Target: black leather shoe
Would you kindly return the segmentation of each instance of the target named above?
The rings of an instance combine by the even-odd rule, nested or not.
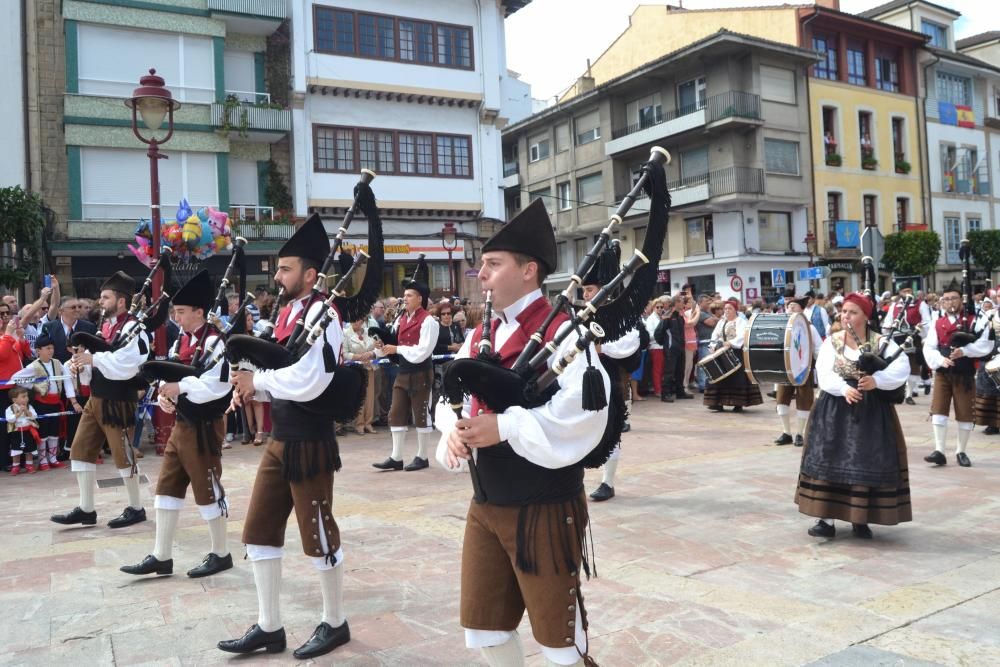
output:
[[[68,525],[78,524],[87,525],[96,525],[97,515],[96,511],[86,512],[79,507],[76,507],[67,514],[62,514],[52,515],[50,518],[51,521],[59,524]]]
[[[986,435],[995,435],[1000,433],[1000,429],[995,426],[987,426],[983,432]]]
[[[736,413],[742,413],[743,411],[743,407],[741,406],[734,406],[733,408],[733,412]]]
[[[929,395],[929,394],[931,390],[931,386],[929,385],[924,385],[924,394],[925,396]]]
[[[914,400],[911,396],[907,396],[904,401],[907,405],[916,405],[915,401]]]
[[[677,395],[677,398],[682,399],[693,399],[694,397],[692,394],[688,393],[681,393]]]
[[[835,537],[836,531],[834,526],[825,522],[822,520],[818,520],[815,525],[808,529],[808,535],[815,537],[831,538]]]
[[[946,456],[941,452],[936,450],[930,454],[924,457],[924,460],[929,463],[932,463],[936,465],[946,465],[947,463]]]
[[[404,466],[402,460],[396,461],[390,457],[380,463],[373,463],[372,466],[377,469],[382,470],[390,470],[394,471],[403,470]]]
[[[615,492],[614,488],[602,482],[598,488],[594,492],[589,495],[590,499],[596,502],[600,502],[608,500],[615,496]]]
[[[173,559],[161,561],[151,554],[145,557],[141,562],[135,565],[128,565],[120,567],[120,571],[128,574],[137,575],[157,574],[158,575],[172,575]]]
[[[708,410],[715,412],[724,412],[724,407],[722,406],[708,406]]]
[[[971,467],[971,461],[965,452],[961,452],[957,454],[957,460],[958,464],[962,467]]]
[[[240,654],[251,653],[263,648],[267,653],[276,653],[284,651],[286,647],[286,635],[283,627],[271,632],[264,631],[255,623],[241,638],[232,640],[225,640],[218,642],[217,647],[222,650],[227,652]]]
[[[766,393],[766,396],[770,398],[776,398],[776,392],[774,391],[770,391]]]
[[[852,524],[852,531],[854,536],[863,539],[873,539],[873,534],[871,530],[867,524]]]
[[[335,629],[325,622],[319,624],[308,641],[293,652],[294,657],[300,659],[307,659],[317,657],[328,653],[340,646],[350,641],[350,633],[347,621]]]
[[[111,529],[126,527],[147,520],[146,513],[144,508],[137,509],[127,506],[120,516],[113,519],[107,524]]]
[[[200,565],[188,571],[187,576],[191,578],[198,578],[212,575],[233,568],[232,554],[227,554],[221,557],[214,553],[209,553]]]
[[[796,435],[794,441],[794,446],[797,447],[803,447],[804,445],[804,440],[802,435]]]
[[[630,423],[626,421],[623,426],[621,430],[621,433],[625,433],[630,431],[631,427]]]
[[[403,467],[403,470],[408,471],[415,471],[425,469],[429,467],[429,463],[427,459],[418,457],[415,457],[411,463]]]
[[[661,396],[661,401],[664,402],[673,403],[675,399],[674,398],[674,397],[670,395],[665,394]]]
[[[793,439],[791,435],[786,433],[782,433],[778,438],[774,440],[774,445],[788,445],[793,443]]]

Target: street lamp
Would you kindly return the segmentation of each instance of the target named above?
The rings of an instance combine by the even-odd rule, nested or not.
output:
[[[452,261],[453,252],[457,247],[458,242],[457,237],[457,231],[453,223],[449,222],[445,222],[442,231],[442,247],[448,252],[449,282],[449,289],[451,297],[458,296],[455,290],[454,273]]]
[[[150,162],[150,180],[152,248],[154,262],[159,258],[161,244],[160,187],[158,177],[158,160],[169,157],[159,152],[159,147],[171,138],[174,130],[173,112],[180,107],[180,103],[173,99],[170,91],[166,88],[164,79],[156,74],[155,69],[150,69],[148,75],[142,76],[131,98],[125,100],[125,105],[132,110],[131,126],[134,134],[140,141],[148,146],[147,155]],[[169,434],[170,424],[161,411],[157,409],[154,413],[155,441],[158,447],[165,442]],[[160,327],[154,334],[153,348],[157,358],[166,358],[166,327]],[[158,271],[152,286],[151,302],[158,298],[162,288],[162,274]],[[148,140],[140,131],[138,120],[140,116],[150,136]],[[155,136],[164,123],[167,119],[166,135],[160,139]]]
[[[804,239],[809,255],[809,267],[812,268],[814,264],[814,257],[816,253],[817,238],[810,227]],[[814,281],[810,279],[810,286],[814,288]]]

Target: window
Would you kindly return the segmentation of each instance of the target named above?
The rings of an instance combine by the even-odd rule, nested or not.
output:
[[[713,253],[712,216],[705,216],[694,218],[686,219],[687,249],[687,255],[708,254]]]
[[[446,263],[429,263],[430,275],[430,283],[428,287],[433,290],[449,290],[452,284],[449,273],[449,265]]]
[[[572,270],[572,262],[571,247],[568,241],[557,242],[557,265],[556,272],[561,273],[567,273]]]
[[[550,188],[544,188],[529,192],[529,203],[537,199],[541,199],[549,215],[553,214],[553,202]]]
[[[966,221],[967,225],[967,233],[981,230],[981,218],[968,217]]]
[[[570,132],[569,123],[563,123],[555,127],[555,144],[557,153],[569,150],[570,146]]]
[[[948,28],[939,24],[933,22],[926,19],[921,19],[921,32],[931,37],[929,45],[944,49],[948,49]]]
[[[678,87],[678,115],[685,115],[704,108],[707,104],[706,89],[706,81],[704,76],[696,79],[682,83]]]
[[[260,202],[258,189],[259,185],[259,176],[257,162],[253,160],[229,158],[228,181],[230,201],[232,206],[257,206]],[[247,214],[256,213],[247,210]]]
[[[905,123],[905,118],[895,117],[892,120],[892,134],[894,158],[896,162],[904,161],[906,156]]]
[[[909,199],[904,197],[896,198],[896,217],[897,231],[903,231],[909,222]]]
[[[314,172],[355,172],[359,167],[370,168],[382,174],[472,178],[471,151],[471,140],[469,136],[403,132],[389,129],[351,128],[316,125],[313,129],[314,139]]]
[[[825,156],[838,154],[838,144],[837,139],[838,135],[837,120],[837,108],[824,106],[822,112],[823,126],[824,146]]]
[[[859,85],[867,85],[864,45],[853,42],[849,42],[847,50],[848,83]]]
[[[680,155],[681,161],[680,168],[682,185],[691,185],[706,182],[709,169],[708,150],[707,146],[684,151]]]
[[[790,240],[791,236],[791,214],[786,212],[767,212],[759,211],[758,215],[759,221],[759,250],[764,251],[773,251],[782,252],[791,250]]]
[[[767,100],[791,104],[796,104],[795,71],[788,69],[762,65],[760,69],[761,85],[761,97]]]
[[[878,227],[877,212],[877,195],[863,195],[863,209],[864,223],[865,227]]]
[[[975,186],[976,172],[978,164],[978,156],[976,148],[963,146],[958,151],[958,157],[957,164],[953,171],[954,175],[954,191],[963,194],[975,194]]]
[[[946,264],[957,264],[961,263],[959,252],[962,238],[961,221],[959,217],[944,217],[945,227]]]
[[[529,162],[536,162],[549,157],[550,153],[550,144],[547,135],[539,135],[529,139]]]
[[[575,261],[578,265],[590,249],[591,247],[586,238],[575,239],[574,242]]]
[[[971,106],[972,102],[972,88],[971,79],[965,77],[944,72],[938,71],[936,77],[936,94],[939,101],[945,102],[957,105]]]
[[[242,102],[255,103],[258,98],[256,91],[255,56],[253,52],[225,49],[224,54],[224,79],[227,96],[233,95]]]
[[[599,204],[603,199],[603,175],[599,172],[597,173],[577,178],[577,198],[578,202],[589,204]]]
[[[872,140],[873,131],[872,126],[872,116],[871,112],[861,111],[858,115],[859,139],[862,161],[874,159],[874,144]]]
[[[841,219],[841,200],[842,196],[841,193],[827,193],[828,220],[837,220]]]
[[[899,92],[898,59],[898,51],[890,52],[880,49],[875,61],[876,87],[880,90],[895,92]]]
[[[764,142],[766,171],[770,173],[799,175],[798,142],[787,141],[774,139],[765,139]]]
[[[314,5],[314,49],[320,53],[366,58],[392,60],[410,63],[464,69],[473,69],[472,40],[472,27],[422,21],[406,18],[359,12]]]
[[[629,125],[637,125],[640,129],[649,127],[663,122],[663,115],[660,95],[658,92],[640,98],[631,102],[626,105],[626,115]]]
[[[559,210],[563,212],[572,208],[572,203],[570,199],[570,182],[563,182],[558,184],[557,185],[557,195]]]
[[[955,145],[942,143],[940,145],[942,188],[943,192],[954,192],[956,188],[956,169],[958,165],[957,152]]]
[[[833,80],[838,80],[837,43],[836,37],[818,34],[813,37],[813,50],[820,52],[826,58],[813,66],[814,77],[822,79]]]
[[[575,119],[576,135],[576,141],[577,145],[582,145],[593,142],[600,138],[600,120],[598,110],[593,111]]]

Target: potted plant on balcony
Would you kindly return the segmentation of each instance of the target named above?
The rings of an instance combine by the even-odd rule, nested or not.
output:
[[[875,170],[878,164],[878,160],[871,155],[867,155],[862,158],[862,168],[868,170]]]
[[[834,152],[826,154],[825,161],[826,165],[838,167],[842,165],[842,158],[840,154]]]
[[[248,135],[249,123],[248,112],[243,102],[235,95],[230,94],[226,97],[223,103],[222,124],[220,128],[220,133],[224,136],[228,136],[230,132],[237,130],[240,137],[245,139]]]
[[[910,173],[911,169],[911,164],[906,160],[901,158],[897,158],[895,162],[895,169],[896,173],[902,174],[906,174]]]

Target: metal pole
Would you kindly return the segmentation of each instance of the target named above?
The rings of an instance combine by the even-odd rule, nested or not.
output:
[[[457,296],[455,289],[455,281],[453,261],[453,251],[450,247],[447,252],[448,252],[449,280],[449,289],[451,297]]]
[[[151,222],[153,257],[154,262],[159,258],[161,243],[160,188],[158,176],[158,160],[162,157],[158,150],[158,143],[155,138],[150,141],[147,154],[150,162]],[[152,416],[152,420],[154,431],[154,444],[157,454],[161,455],[170,436],[174,419],[155,406]],[[161,326],[154,332],[153,347],[154,354],[157,359],[166,359],[166,326]],[[151,300],[155,301],[159,296],[163,287],[163,281],[162,272],[157,272],[153,279]]]

